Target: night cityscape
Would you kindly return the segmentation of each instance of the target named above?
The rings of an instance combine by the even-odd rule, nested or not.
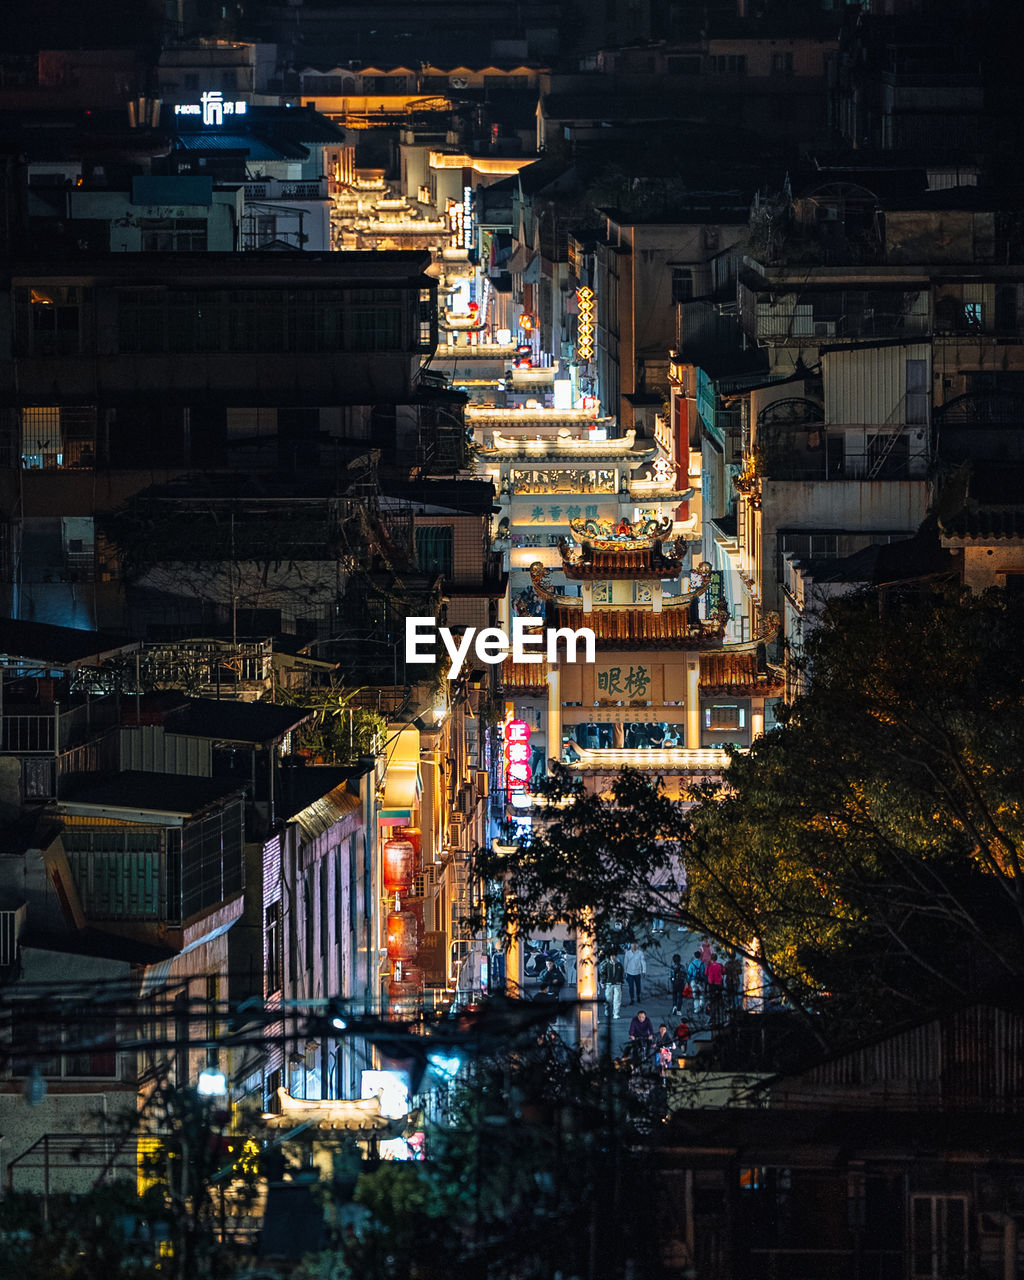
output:
[[[994,0],[346,0],[38,0],[3,16],[0,54],[0,1280],[1024,1280],[1024,186],[1023,9]]]

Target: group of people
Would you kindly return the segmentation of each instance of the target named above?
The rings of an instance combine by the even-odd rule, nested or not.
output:
[[[685,966],[679,953],[673,955],[670,970],[673,1014],[682,1014],[685,1000],[691,999],[693,1014],[706,1013],[712,1023],[720,1022],[724,1017],[726,1008],[734,1004],[739,996],[741,977],[741,964],[737,956],[729,956],[723,962],[706,936]]]
[[[635,1065],[654,1064],[662,1075],[667,1071],[676,1055],[685,1056],[687,1052],[690,1030],[688,1023],[681,1019],[674,1032],[670,1033],[666,1023],[660,1023],[656,1032],[644,1009],[639,1009],[631,1020],[624,1053],[629,1055]]]

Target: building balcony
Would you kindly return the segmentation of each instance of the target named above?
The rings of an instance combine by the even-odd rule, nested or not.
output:
[[[119,720],[119,698],[111,695],[98,698],[78,698],[68,707],[57,701],[47,706],[36,704],[19,704],[5,699],[4,711],[0,721],[0,753],[21,755],[30,754],[57,755],[98,737]]]
[[[313,179],[289,180],[270,178],[244,182],[245,201],[283,200],[297,200],[308,201],[329,198],[329,181],[325,176]]]

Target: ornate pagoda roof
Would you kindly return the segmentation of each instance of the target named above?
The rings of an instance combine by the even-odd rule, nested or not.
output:
[[[569,434],[539,439],[525,436],[512,437],[503,435],[496,430],[492,433],[493,445],[480,450],[482,456],[492,459],[525,459],[540,463],[545,461],[584,460],[597,462],[603,459],[619,459],[637,463],[649,460],[658,454],[656,444],[634,450],[635,434],[632,430],[615,439],[593,440],[574,437]]]
[[[603,648],[660,649],[698,649],[720,646],[726,622],[724,613],[713,619],[691,621],[688,608],[664,608],[660,613],[648,608],[620,608],[598,609],[586,614],[558,603],[555,609],[554,625],[576,629],[585,625],[593,630],[597,646]],[[664,601],[666,605],[675,601]]]
[[[649,612],[656,617],[664,613],[685,613],[693,602],[706,592],[711,582],[712,569],[708,562],[702,561],[692,570],[700,578],[700,585],[696,590],[665,598],[661,603],[661,611],[655,614],[653,610],[625,610],[620,606],[596,607],[593,614],[587,614],[588,618],[600,613],[631,612]],[[548,580],[551,571],[539,560],[532,563],[529,570],[534,591],[540,598],[576,615],[574,620],[578,624],[583,603],[580,597],[566,595],[556,592]]]
[[[682,570],[682,538],[673,537],[675,526],[670,516],[660,521],[651,518],[632,522],[624,517],[617,521],[608,518],[570,520],[570,529],[581,546],[575,548],[565,539],[560,539],[559,546],[564,574],[568,579],[617,578],[677,579]]]
[[[761,669],[755,647],[764,641],[759,639],[739,650],[731,645],[703,653],[700,659],[699,685],[701,692],[718,694],[776,696],[782,693],[785,681],[769,666]]]
[[[563,572],[566,578],[574,581],[594,579],[678,579],[684,563],[679,551],[667,554],[660,544],[654,547],[613,551],[595,550],[584,548],[582,556],[579,549],[571,546],[564,538],[559,543]],[[674,549],[675,543],[668,546]]]

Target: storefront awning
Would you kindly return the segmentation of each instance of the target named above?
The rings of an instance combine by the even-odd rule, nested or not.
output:
[[[410,811],[418,807],[422,784],[419,767],[420,751],[420,735],[418,729],[412,727],[401,730],[388,754],[385,778],[384,809]]]

